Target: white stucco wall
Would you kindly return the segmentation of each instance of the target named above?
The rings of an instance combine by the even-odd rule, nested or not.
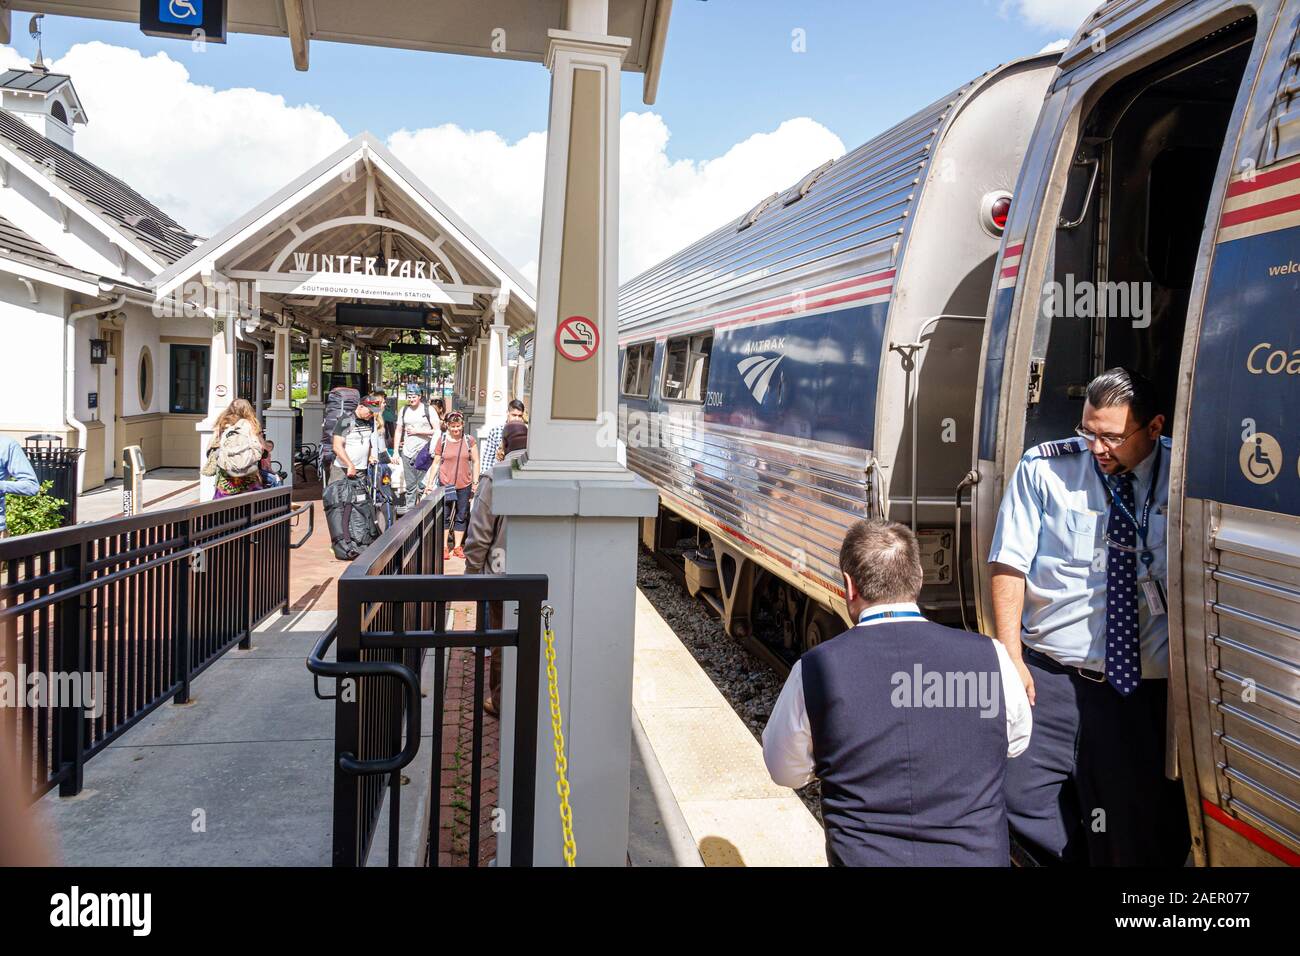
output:
[[[39,300],[37,304],[31,304],[27,287],[12,275],[0,273],[0,339],[5,344],[0,350],[0,430],[16,429],[51,430],[62,428],[64,402],[63,393],[63,324],[64,290],[39,283],[34,284]]]

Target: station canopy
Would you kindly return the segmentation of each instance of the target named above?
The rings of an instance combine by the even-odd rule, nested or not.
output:
[[[282,317],[303,333],[318,332],[333,344],[343,343],[380,351],[397,340],[414,341],[411,330],[385,323],[385,312],[400,321],[423,311],[429,316],[428,334],[446,350],[458,351],[477,339],[495,319],[494,305],[505,302],[504,319],[512,337],[535,328],[536,289],[378,141],[364,132],[159,274],[155,285],[159,298],[192,301],[194,288],[238,288],[242,307],[256,305],[263,315]],[[336,323],[339,305],[376,307],[360,311],[381,316],[376,325],[353,325],[356,310]]]
[[[550,29],[565,29],[565,0],[390,0],[366,3],[356,0],[228,0],[227,32],[287,37],[296,69],[308,70],[312,41],[353,43],[394,48],[543,62]],[[623,70],[644,74],[643,99],[649,105],[655,101],[672,0],[608,0],[608,33],[631,40]],[[133,22],[140,21],[141,0],[6,0],[0,12],[0,42],[10,42],[11,24],[10,11],[64,15]]]

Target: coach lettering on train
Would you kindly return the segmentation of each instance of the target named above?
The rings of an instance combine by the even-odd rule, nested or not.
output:
[[[1026,754],[1007,770],[1007,813],[1017,842],[1039,862],[1182,866],[1190,841],[1181,785],[1164,778],[1168,671],[1166,532],[1170,454],[1151,384],[1138,375],[1116,367],[1090,382],[1077,437],[1041,444],[1027,451],[1017,466],[1001,504],[990,555],[995,634],[1015,662],[1034,708],[1034,735]]]
[[[1009,849],[1003,786],[1008,759],[1025,750],[1033,727],[1029,703],[1010,656],[992,639],[928,622],[917,607],[923,576],[916,538],[907,526],[879,520],[855,522],[845,537],[839,557],[849,610],[858,626],[806,652],[791,671],[763,734],[764,760],[775,783],[797,789],[819,777],[828,861],[833,865],[1008,865]]]

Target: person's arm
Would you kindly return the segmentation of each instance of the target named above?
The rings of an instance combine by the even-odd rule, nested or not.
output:
[[[995,562],[991,567],[992,597],[995,637],[998,642],[1005,650],[1021,680],[1032,706],[1036,698],[1032,676],[1023,660],[1021,639],[1025,586],[1025,576],[1020,570]]]
[[[394,434],[394,448],[400,454],[405,435],[405,408],[397,416],[395,433]]]
[[[12,448],[7,467],[8,478],[0,481],[0,494],[13,494],[21,496],[34,496],[40,492],[40,486],[29,460],[21,448],[15,444]]]
[[[1000,506],[989,558],[995,638],[1003,646],[1021,679],[1031,706],[1036,700],[1032,677],[1023,660],[1021,639],[1026,577],[1037,551],[1044,504],[1034,485],[1029,462],[1022,460],[1017,466]]]
[[[348,477],[353,477],[356,473],[356,469],[347,454],[343,437],[338,434],[334,434],[332,442],[336,461],[340,463],[345,469]]]
[[[492,483],[490,479],[483,483],[481,492],[478,496],[475,506],[470,513],[470,520],[463,547],[465,556],[465,574],[479,574],[483,572],[492,543],[495,521],[492,511]]]
[[[473,442],[470,446],[471,466],[470,470],[471,474],[471,487],[473,493],[477,493],[479,482],[480,463],[479,452],[477,442]]]
[[[798,789],[807,785],[814,778],[814,765],[812,735],[803,693],[801,662],[796,661],[773,709],[762,736],[763,755],[765,764],[773,781],[780,786]]]
[[[1028,746],[1032,731],[1032,709],[1026,689],[1021,680],[1018,669],[1003,645],[995,640],[994,645],[998,659],[1005,711],[1008,748],[1007,755],[1011,759],[1023,753]]]

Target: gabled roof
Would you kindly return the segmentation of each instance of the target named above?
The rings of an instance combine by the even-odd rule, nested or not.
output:
[[[47,170],[94,214],[100,217],[146,252],[161,266],[169,265],[192,251],[200,238],[181,226],[154,204],[124,182],[75,153],[47,139],[7,110],[0,109],[0,141],[10,146],[42,172]]]
[[[61,90],[66,86],[73,102],[74,111],[73,122],[88,123],[88,118],[69,75],[52,73],[45,70],[25,70],[9,69],[0,74],[0,89],[41,95],[47,97]]]
[[[160,273],[154,281],[159,295],[167,296],[180,284],[210,268],[243,279],[281,269],[288,250],[329,253],[347,250],[355,254],[379,255],[372,243],[391,241],[395,258],[443,257],[451,266],[457,282],[476,288],[477,303],[454,310],[465,323],[482,312],[488,299],[481,290],[489,287],[510,292],[506,322],[515,332],[535,324],[536,288],[372,135],[363,132]],[[325,322],[334,302],[326,297],[316,306],[287,302],[296,315]],[[422,238],[433,241],[430,249]]]

